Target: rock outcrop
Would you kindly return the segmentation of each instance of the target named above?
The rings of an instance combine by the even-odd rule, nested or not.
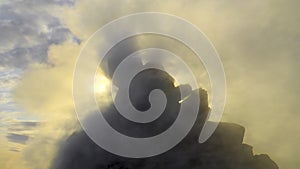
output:
[[[56,157],[53,161],[52,169],[278,169],[277,165],[266,155],[254,155],[251,146],[243,143],[245,128],[239,125],[230,123],[220,123],[217,129],[211,137],[205,143],[201,144],[198,142],[199,134],[209,111],[207,95],[205,90],[199,89],[200,101],[201,99],[198,117],[192,129],[186,137],[177,145],[172,149],[164,153],[154,157],[137,159],[121,157],[108,152],[98,146],[82,131],[73,134],[63,143]],[[135,126],[136,124],[127,123],[118,117],[116,109],[112,106],[107,110],[106,119],[118,130],[132,136],[139,137],[144,137],[156,134],[162,131],[156,129],[159,127],[164,128],[167,123],[169,126],[176,117],[176,110],[179,106],[178,87],[173,86],[172,78],[164,74],[157,76],[160,73],[156,70],[151,70],[143,73],[152,80],[148,81],[142,78],[146,76],[138,76],[134,81],[140,85],[132,84],[131,100],[135,106],[141,109],[147,109],[149,104],[143,101],[149,94],[150,89],[161,87],[167,94],[168,104],[165,111],[166,115],[149,126],[145,125]],[[147,90],[139,89],[139,85],[144,86]]]

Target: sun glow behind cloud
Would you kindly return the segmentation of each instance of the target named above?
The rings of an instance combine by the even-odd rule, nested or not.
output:
[[[101,71],[98,71],[95,76],[94,81],[94,91],[96,95],[107,95],[109,92],[110,94],[111,82]]]
[[[93,84],[94,90],[94,96],[96,100],[96,101],[100,107],[98,108],[105,108],[111,104],[116,94],[116,89],[113,84],[111,80],[112,79],[107,78],[101,69],[99,68],[96,73],[94,77],[94,86]]]
[[[268,153],[277,162],[281,168],[295,168],[299,163],[296,158],[299,154],[298,142],[299,136],[295,135],[289,135],[286,133],[297,133],[298,129],[299,110],[297,101],[300,94],[299,89],[299,82],[297,72],[299,72],[299,51],[297,37],[299,37],[299,13],[296,9],[298,1],[283,1],[279,0],[263,1],[256,0],[252,1],[230,2],[226,1],[192,1],[188,2],[158,1],[149,2],[141,1],[133,3],[129,1],[105,1],[93,0],[91,1],[78,1],[74,7],[62,8],[63,10],[56,12],[69,29],[77,36],[84,41],[102,25],[118,17],[135,12],[150,11],[166,12],[186,18],[204,31],[216,46],[224,64],[228,82],[228,94],[224,120],[241,124],[246,127],[246,142],[252,144],[258,152]],[[76,117],[73,108],[71,86],[75,59],[82,45],[71,43],[57,44],[53,44],[42,59],[40,54],[35,52],[38,61],[45,60],[51,64],[39,63],[31,66],[22,78],[22,82],[15,92],[15,98],[28,112],[43,119],[47,119],[47,123],[38,127],[39,132],[26,146],[23,156],[14,152],[1,151],[2,162],[5,169],[24,168],[22,159],[29,163],[28,168],[41,169],[47,168],[57,148],[57,143],[67,135],[75,130]],[[102,96],[111,91],[107,87],[110,82],[104,77],[96,75],[95,86],[95,92]],[[11,62],[16,58],[16,62],[10,63],[6,58],[4,64],[22,66],[28,62],[34,62],[32,57],[22,57],[11,57]],[[59,42],[63,41],[65,36],[60,36]],[[41,44],[49,44],[43,38]],[[266,127],[265,120],[271,121]],[[278,133],[287,135],[279,137]],[[287,118],[290,123],[285,123]]]

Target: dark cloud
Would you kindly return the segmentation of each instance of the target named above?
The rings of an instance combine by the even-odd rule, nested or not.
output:
[[[8,131],[11,132],[19,132],[31,130],[33,130],[42,122],[34,121],[14,121],[16,122],[11,122],[8,127]]]
[[[26,144],[29,139],[34,137],[34,133],[36,129],[36,127],[42,122],[34,121],[30,121],[13,119],[4,124],[6,127],[7,128],[6,132],[6,139],[10,142],[22,144]],[[12,147],[15,149],[17,149],[17,147]]]
[[[9,151],[15,152],[19,153],[21,151],[15,148],[10,148]]]
[[[23,3],[30,4],[34,4],[49,5],[74,5],[76,1],[77,0],[30,0],[32,1],[27,1]]]
[[[9,134],[5,137],[9,140],[8,141],[22,144],[26,144],[26,143],[29,139],[30,137],[28,135],[22,134],[8,133]]]

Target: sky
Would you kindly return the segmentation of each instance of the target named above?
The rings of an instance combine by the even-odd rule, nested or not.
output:
[[[298,105],[300,92],[300,80],[298,76],[300,69],[299,45],[300,35],[300,2],[295,0],[240,1],[236,0],[184,1],[140,1],[92,0],[88,1],[80,0],[5,0],[0,2],[0,151],[0,165],[7,169],[48,169],[61,141],[79,128],[72,100],[72,75],[78,53],[90,36],[98,29],[106,23],[124,15],[139,12],[164,12],[182,17],[200,28],[207,36],[217,49],[224,66],[227,83],[227,99],[222,121],[231,122],[243,125],[246,129],[245,142],[253,146],[255,153],[267,153],[278,164],[280,168],[291,169],[299,168],[300,147],[298,143],[300,139],[299,131],[300,109]],[[203,88],[209,88],[205,82]]]

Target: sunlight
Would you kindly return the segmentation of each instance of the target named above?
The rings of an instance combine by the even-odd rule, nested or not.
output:
[[[94,86],[94,90],[95,94],[97,94],[101,95],[109,93],[111,82],[101,71],[98,71],[95,77]]]

